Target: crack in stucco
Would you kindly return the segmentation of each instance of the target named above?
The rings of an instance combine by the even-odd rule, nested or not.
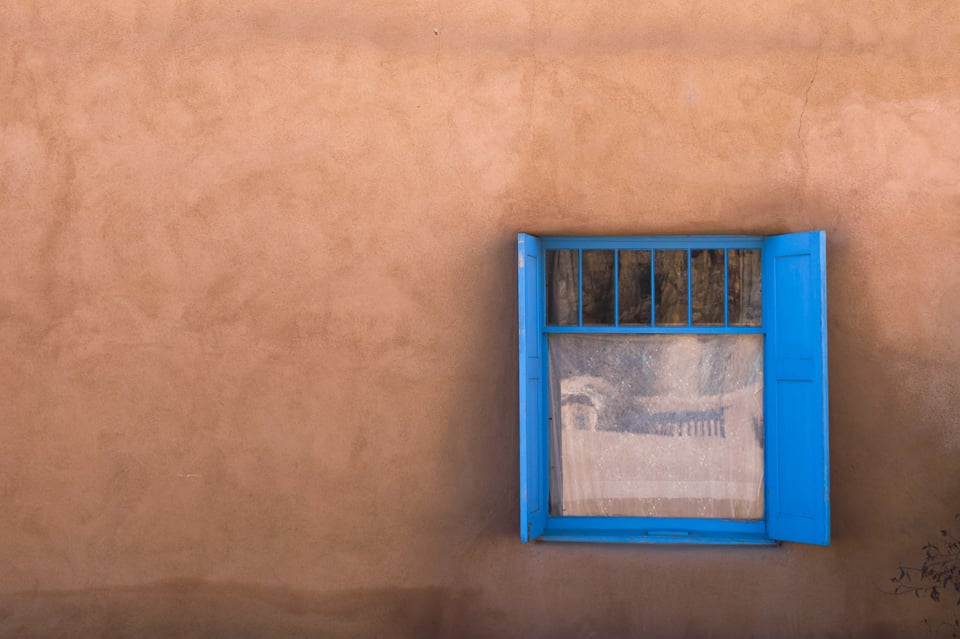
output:
[[[809,82],[804,92],[803,101],[798,123],[797,132],[797,137],[800,156],[801,168],[800,181],[798,187],[798,209],[802,209],[804,204],[806,182],[809,165],[805,144],[802,136],[803,130],[804,118],[808,105],[810,93],[815,82],[819,71],[820,61],[823,50],[823,41],[821,38],[818,48],[817,54],[815,59],[813,72]]]
[[[805,113],[809,100],[809,95],[818,73],[822,51],[822,42],[820,43],[816,58],[813,73],[804,94],[804,101],[800,115],[797,132],[798,140],[802,143],[801,132],[802,134],[803,121]]]

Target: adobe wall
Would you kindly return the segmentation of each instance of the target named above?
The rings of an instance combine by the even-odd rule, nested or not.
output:
[[[899,563],[919,561],[921,546],[960,513],[960,6],[955,2],[656,3],[438,2],[293,2],[6,3],[0,15],[0,636],[211,637],[772,637],[897,637],[925,633],[922,618],[950,620],[957,607],[883,594]],[[828,231],[833,540],[831,547],[719,548],[521,544],[518,537],[515,234],[775,233],[811,229]]]

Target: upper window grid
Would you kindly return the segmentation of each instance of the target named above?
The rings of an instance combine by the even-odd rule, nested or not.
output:
[[[760,310],[760,238],[719,236],[704,238],[544,238],[547,309],[544,330],[550,332],[758,333],[763,331]],[[638,273],[642,281],[625,280]],[[718,271],[722,272],[722,291],[720,285]],[[645,280],[649,272],[649,285]]]

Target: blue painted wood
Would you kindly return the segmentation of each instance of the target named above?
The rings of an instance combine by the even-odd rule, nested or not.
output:
[[[723,295],[724,315],[724,326],[729,327],[729,284],[728,277],[729,273],[728,262],[729,250],[724,249],[724,263],[723,267],[724,271],[724,291]]]
[[[556,517],[547,516],[546,532],[558,533],[571,530],[581,531],[586,530],[611,532],[643,530],[653,534],[662,533],[667,534],[681,531],[693,533],[717,535],[722,534],[740,534],[765,535],[766,527],[764,520],[745,521],[739,520],[694,518],[594,517],[572,516]]]
[[[545,308],[542,287],[545,281],[543,263],[543,255],[538,238],[522,233],[518,235],[518,310],[519,344],[519,397],[520,511],[520,532],[523,543],[538,537],[544,532],[548,510],[546,478],[547,474],[546,413],[544,366],[545,358],[541,330]]]
[[[600,531],[591,529],[581,530],[547,531],[541,536],[542,541],[561,542],[619,543],[674,544],[727,545],[775,545],[779,542],[761,534],[738,533],[728,534],[685,533],[679,530],[674,534],[658,534],[643,530]]]
[[[651,306],[651,321],[650,328],[656,328],[656,310],[657,306],[655,280],[655,258],[656,250],[652,248],[650,250],[650,284]]]
[[[614,307],[614,325],[619,327],[619,250],[614,250]]]
[[[830,539],[828,437],[828,390],[827,369],[825,232],[816,232],[767,237],[762,248],[763,315],[767,332],[764,356],[764,382],[766,513],[769,537],[779,540],[828,545]]]
[[[687,309],[688,313],[687,318],[687,326],[692,326],[692,258],[691,249],[686,251],[687,275]]]
[[[538,238],[522,234],[518,236],[520,351],[521,538],[524,542],[536,538],[557,541],[711,544],[771,544],[779,540],[829,544],[829,485],[827,424],[825,235],[821,232],[764,238],[734,236],[635,238]],[[548,408],[546,381],[547,333],[658,333],[669,334],[766,333],[765,345],[766,520],[752,522],[700,519],[549,517]],[[766,327],[729,327],[729,309],[725,309],[725,327],[655,327],[655,298],[650,326],[544,327],[544,249],[578,249],[578,285],[582,289],[582,249],[590,248],[651,250],[651,296],[655,296],[655,250],[703,248],[763,248],[763,311]],[[725,307],[729,291],[728,253],[724,254],[724,287]],[[688,254],[688,294],[692,293],[690,259]],[[577,313],[582,317],[582,292]]]
[[[544,248],[548,250],[561,249],[638,249],[677,250],[705,248],[760,248],[763,243],[763,237],[747,236],[641,236],[606,237],[571,236],[548,236],[540,238]]]
[[[583,251],[578,249],[578,326],[583,326]]]
[[[575,326],[551,326],[544,327],[545,333],[568,333],[591,334],[599,333],[608,334],[757,334],[765,332],[762,327],[740,326],[723,327],[719,326],[672,327],[639,325],[611,326],[604,325],[579,327]]]

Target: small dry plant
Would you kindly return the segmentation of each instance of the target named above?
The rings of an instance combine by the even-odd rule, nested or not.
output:
[[[935,632],[942,632],[949,628],[952,637],[956,638],[960,637],[960,561],[960,540],[950,531],[943,529],[935,541],[930,541],[922,547],[923,559],[919,565],[899,565],[898,574],[889,580],[895,585],[892,593],[897,595],[912,594],[918,598],[928,598],[934,602],[951,607],[950,620],[934,625],[927,618],[922,621]],[[960,522],[960,513],[954,517]]]

